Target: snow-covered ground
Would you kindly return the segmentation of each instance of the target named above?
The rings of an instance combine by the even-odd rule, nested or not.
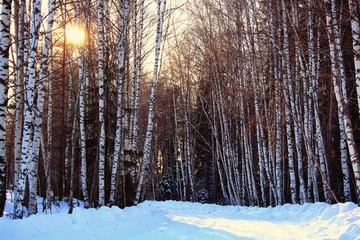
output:
[[[350,240],[360,239],[360,208],[352,203],[330,205],[323,203],[296,205],[287,204],[272,208],[229,206],[171,201],[161,202],[147,201],[137,206],[121,209],[117,207],[103,207],[99,209],[84,209],[80,207],[75,208],[73,214],[67,214],[68,208],[65,202],[52,209],[52,214],[41,213],[21,220],[12,220],[8,217],[0,218],[0,240],[7,240],[46,240],[85,240],[100,239],[113,240],[141,239],[158,240],[187,239],[191,240],[198,239],[210,240],[227,239],[334,239]],[[8,200],[6,207],[7,213],[12,212],[13,204]]]

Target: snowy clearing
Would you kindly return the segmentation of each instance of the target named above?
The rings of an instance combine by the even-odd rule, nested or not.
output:
[[[103,207],[99,209],[84,209],[80,207],[75,208],[73,214],[67,214],[68,209],[67,204],[63,202],[52,210],[52,214],[40,214],[20,220],[12,220],[8,217],[0,218],[0,235],[2,240],[29,240],[33,239],[40,240],[80,240],[105,239],[109,240],[116,239],[192,239],[273,239],[360,239],[360,208],[352,203],[330,205],[323,203],[296,205],[286,204],[282,206],[263,208],[256,207],[222,206],[206,204],[170,201],[160,202],[147,201],[137,206],[121,209],[117,207]],[[8,201],[6,207],[8,213],[12,211],[12,203]]]

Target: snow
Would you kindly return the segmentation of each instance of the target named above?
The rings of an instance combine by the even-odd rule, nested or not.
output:
[[[67,203],[63,202],[53,207],[51,213],[40,213],[21,220],[11,220],[10,216],[12,211],[13,205],[9,199],[6,205],[6,211],[8,216],[0,219],[0,240],[29,240],[33,239],[40,240],[64,240],[121,239],[181,239],[185,240],[204,239],[208,240],[223,239],[323,239],[360,240],[360,208],[351,202],[332,205],[321,203],[298,205],[286,204],[282,206],[264,208],[256,207],[228,206],[172,201],[159,202],[155,201],[147,201],[136,206],[123,209],[116,207],[102,207],[98,209],[84,209],[81,204],[74,209],[73,214],[67,214],[68,208]],[[40,209],[42,202],[39,197]]]

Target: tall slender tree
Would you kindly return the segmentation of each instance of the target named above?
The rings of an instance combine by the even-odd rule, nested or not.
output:
[[[104,0],[98,0],[98,15],[97,13],[98,19],[97,18],[98,24],[98,77],[99,99],[99,125],[100,129],[99,134],[99,146],[98,150],[99,158],[99,197],[98,201],[100,206],[105,205],[105,139],[106,141],[105,134],[105,130],[104,107],[104,44],[105,46],[104,39]]]
[[[149,108],[148,115],[148,120],[145,141],[144,145],[143,156],[140,169],[138,185],[136,191],[135,199],[134,203],[138,204],[141,199],[141,195],[143,190],[146,178],[147,172],[149,169],[150,159],[150,155],[152,147],[152,143],[154,123],[155,109],[156,91],[158,79],[158,72],[160,56],[160,49],[162,40],[163,26],[165,14],[166,6],[166,0],[157,0],[157,23],[156,28],[155,51],[155,56],[153,73],[152,80],[152,86],[151,91]]]
[[[28,59],[25,59],[25,31],[27,31],[25,19],[26,19],[26,5],[27,5],[25,0],[21,0],[19,3],[18,23],[17,44],[17,60],[16,64],[17,68],[16,79],[16,88],[15,92],[16,96],[16,102],[14,130],[14,178],[14,183],[17,183],[20,168],[21,152],[22,131],[23,121],[24,94],[24,79],[26,70],[25,63]],[[14,189],[16,192],[16,184],[14,184]]]
[[[129,9],[129,0],[124,0],[121,2],[122,10],[122,15],[119,22],[120,38],[118,46],[118,57],[117,82],[117,102],[116,123],[115,138],[113,158],[112,160],[111,177],[110,196],[109,201],[110,205],[114,204],[115,202],[116,189],[119,187],[117,183],[118,181],[118,173],[119,159],[121,155],[121,151],[123,152],[124,148],[121,148],[122,139],[123,135],[122,131],[123,109],[123,94],[124,82],[125,60],[125,45],[127,41],[127,25]]]
[[[87,183],[87,157],[86,142],[85,119],[85,113],[86,107],[85,103],[86,97],[86,91],[85,89],[88,76],[88,73],[84,66],[84,56],[86,51],[83,46],[78,46],[77,50],[78,76],[79,100],[79,123],[80,137],[79,141],[80,147],[81,169],[81,183],[83,198],[85,203],[84,205],[85,209],[90,207],[90,203],[88,190]],[[79,25],[81,23],[80,8],[80,2],[76,2],[75,8],[76,14],[76,20]]]
[[[48,75],[49,55],[50,49],[52,46],[52,37],[54,18],[56,4],[55,0],[49,0],[48,7],[47,27],[46,29],[44,43],[42,50],[41,59],[40,71],[38,84],[37,91],[37,99],[35,111],[34,130],[33,142],[32,151],[32,159],[35,163],[39,163],[40,153],[41,137],[42,135],[43,127],[42,123],[44,106],[46,78]],[[36,176],[30,190],[30,194],[29,211],[30,214],[36,214],[37,212],[36,200],[37,194],[37,176]],[[34,164],[34,169],[30,170],[36,172],[39,164]],[[43,148],[46,146],[42,145],[41,147]],[[46,155],[42,157],[46,159]]]
[[[29,73],[26,87],[25,116],[24,120],[22,146],[21,156],[20,169],[15,198],[16,206],[14,217],[17,218],[22,218],[24,215],[24,208],[28,207],[23,206],[24,202],[27,178],[29,181],[29,185],[33,184],[36,177],[36,171],[28,171],[35,168],[36,162],[31,160],[32,145],[34,129],[33,130],[34,112],[35,84],[36,72],[36,60],[38,53],[38,47],[41,18],[41,0],[34,0],[33,5],[31,31],[29,66]]]
[[[6,197],[6,167],[7,163],[6,146],[5,142],[6,138],[6,123],[7,101],[7,91],[8,87],[7,84],[9,73],[9,59],[10,37],[10,30],[11,8],[12,0],[3,0],[2,3],[1,19],[0,28],[1,39],[0,48],[0,217],[2,217],[5,205]]]
[[[348,2],[349,6],[351,22],[353,49],[354,59],[355,71],[355,75],[356,87],[359,113],[360,115],[360,17],[359,13],[360,5],[358,1],[354,0],[349,0]]]
[[[354,174],[356,187],[356,192],[357,202],[360,202],[360,164],[359,157],[356,145],[354,138],[354,132],[351,121],[349,111],[348,105],[349,101],[347,97],[346,88],[346,82],[343,61],[341,44],[340,40],[341,38],[341,34],[340,27],[338,22],[336,9],[336,4],[334,0],[325,0],[326,8],[326,19],[330,49],[332,77],[336,99],[337,100],[338,110],[342,115],[345,129],[347,145]]]

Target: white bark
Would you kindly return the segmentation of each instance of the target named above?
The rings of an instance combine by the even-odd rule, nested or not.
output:
[[[249,10],[246,10],[246,17],[248,37],[246,43],[250,56],[250,60],[253,67],[251,68],[250,73],[250,78],[252,79],[251,83],[253,88],[254,94],[254,103],[256,122],[256,140],[259,160],[258,161],[260,181],[260,186],[262,203],[265,207],[267,204],[267,199],[265,193],[266,178],[265,175],[265,156],[268,152],[264,152],[265,145],[264,141],[265,141],[262,137],[262,133],[263,129],[262,120],[260,115],[259,90],[258,84],[259,80],[257,77],[256,69],[255,52],[255,39],[254,34],[252,29],[252,25],[250,21]]]
[[[344,118],[342,112],[338,111],[339,126],[340,134],[340,151],[341,165],[343,176],[343,183],[344,197],[349,201],[351,201],[350,184],[350,178],[348,169],[347,164],[348,158],[345,127]],[[345,75],[345,71],[343,63],[343,56],[341,46],[341,41],[340,37],[341,31],[341,26],[337,22],[336,17],[335,11],[336,13],[335,3],[333,2],[332,6],[332,10],[334,29],[333,33],[335,34],[335,42],[336,52],[338,56],[339,66],[338,64],[339,69],[339,73],[341,77],[341,85],[345,106],[348,106],[348,98]]]
[[[124,69],[125,53],[125,42],[127,39],[126,29],[128,18],[128,10],[129,4],[128,0],[124,0],[122,3],[122,17],[119,23],[120,35],[118,50],[118,56],[119,64],[118,62],[117,89],[117,109],[116,124],[115,141],[113,158],[112,165],[111,176],[110,197],[109,201],[112,205],[115,201],[115,195],[117,186],[118,164],[119,159],[120,155],[122,136],[122,124],[123,106],[122,102],[123,96]]]
[[[69,129],[66,138],[66,160],[70,166],[67,167],[65,172],[69,188],[69,213],[72,213],[74,205],[73,201],[74,193],[74,186],[77,175],[75,171],[75,158],[76,150],[78,146],[77,143],[79,136],[79,111],[78,113],[79,105],[79,91],[77,91],[77,95],[74,91],[74,82],[72,74],[73,68],[72,56],[69,53],[67,59],[68,63],[69,84],[68,85],[69,89],[68,102],[68,112],[67,121]],[[52,149],[51,142],[52,136],[50,131],[51,127],[52,126],[48,126],[48,148]],[[52,83],[51,85],[49,81],[49,93],[52,88]],[[49,95],[49,105],[53,98]],[[52,109],[47,111],[49,116],[50,112],[52,115]],[[51,160],[50,156],[48,152],[48,159]],[[46,178],[50,182],[50,178]],[[47,191],[47,194],[51,193]],[[53,106],[51,104],[49,107]]]
[[[100,130],[99,134],[99,148],[98,146],[99,161],[98,165],[99,169],[99,174],[98,179],[99,183],[98,190],[99,193],[98,200],[99,205],[101,206],[105,205],[105,139],[106,141],[105,132],[104,105],[104,44],[105,46],[104,39],[104,0],[98,0],[97,14],[98,32],[98,80],[99,102],[99,115],[98,117]]]
[[[73,81],[72,72],[73,69],[72,58],[68,52],[66,62],[67,62],[68,70],[68,93],[69,91],[67,102],[67,127],[65,145],[66,143],[65,152],[65,161],[64,165],[65,171],[64,179],[65,187],[64,185],[64,190],[65,192],[71,183],[69,181],[71,177],[72,172],[71,171],[71,165],[73,161],[72,148],[74,141],[72,141],[73,135],[73,131],[75,127],[74,120],[76,112],[74,108],[74,102],[77,101],[78,97],[74,97]],[[71,193],[72,190],[70,186],[69,192]],[[64,27],[64,32],[65,32],[64,36],[66,33],[66,31]],[[71,200],[71,197],[68,198]],[[63,37],[66,38],[66,36]],[[49,125],[48,128],[49,130]]]
[[[308,60],[309,82],[304,81],[303,93],[304,97],[304,127],[305,137],[309,142],[309,144],[313,145],[313,120],[314,116],[313,105],[313,97],[317,102],[317,92],[314,93],[314,88],[316,76],[316,65],[315,50],[314,27],[314,15],[313,11],[309,8],[307,19],[308,19],[307,24],[308,49],[309,55]],[[311,148],[310,150],[307,143],[305,146],[308,161],[307,168],[308,176],[307,187],[307,191],[308,201],[311,201],[311,191],[312,185],[317,186],[316,182],[316,178],[314,178],[313,167],[315,164],[312,159]],[[312,181],[315,179],[315,182]]]
[[[212,125],[213,141],[215,142],[213,146],[213,148],[215,148],[213,153],[216,160],[218,173],[219,175],[220,184],[223,196],[223,197],[226,201],[230,201],[228,193],[225,186],[225,182],[224,171],[222,168],[222,159],[220,147],[219,138],[219,133],[216,120],[216,104],[215,95],[214,91],[211,92],[212,106],[212,110],[213,108],[212,115],[212,120],[213,118]],[[208,119],[210,119],[209,116]]]
[[[282,0],[282,21],[284,34],[282,63],[283,71],[283,88],[285,101],[286,105],[285,108],[286,130],[287,147],[289,168],[290,178],[290,187],[292,204],[297,202],[297,198],[296,187],[297,189],[295,172],[294,155],[294,150],[292,137],[291,113],[295,119],[295,106],[293,96],[293,85],[291,76],[290,63],[289,42],[287,18],[287,13],[286,6],[284,0]]]
[[[358,13],[359,8],[359,4],[357,1],[349,0],[348,4],[349,4],[353,42],[354,65],[355,67],[355,78],[357,94],[359,112],[360,114],[360,24],[359,11]],[[347,162],[348,161],[348,157],[345,128],[343,118],[341,115],[341,112],[339,112],[339,116],[340,132],[341,136],[340,137],[341,165],[343,176],[343,187],[344,197],[345,201],[351,201],[351,189],[350,187],[351,183],[349,170]],[[343,85],[343,90],[346,95],[346,86]],[[340,40],[338,37],[338,46],[340,46]]]
[[[257,192],[255,179],[253,167],[253,156],[252,152],[253,152],[251,145],[252,139],[250,134],[249,134],[246,139],[246,149],[248,157],[246,158],[248,162],[247,163],[247,170],[248,178],[249,190],[251,193],[252,198],[250,199],[249,200],[249,204],[252,206],[257,205],[255,204],[259,205],[258,195]]]
[[[351,20],[351,24],[353,43],[354,64],[355,66],[355,79],[356,83],[357,99],[358,103],[359,113],[360,115],[360,18],[359,13],[360,5],[358,1],[356,0],[350,0],[348,1],[349,7]]]
[[[327,4],[326,20],[329,38],[330,52],[332,68],[334,90],[336,98],[338,105],[338,111],[342,113],[345,127],[347,145],[354,174],[355,179],[356,191],[356,195],[358,203],[360,203],[360,165],[359,158],[356,145],[355,143],[353,129],[349,113],[348,105],[348,101],[346,91],[346,81],[344,72],[343,59],[341,50],[341,41],[340,43],[341,35],[340,26],[337,20],[335,1],[325,0],[326,6]]]
[[[76,141],[78,140],[79,124],[79,112],[77,111],[79,108],[79,91],[75,95],[74,88],[74,82],[72,74],[73,68],[72,56],[68,53],[67,60],[69,78],[68,81],[69,82],[68,87],[69,87],[68,104],[67,123],[69,129],[66,138],[66,152],[65,150],[66,157],[65,162],[68,162],[68,165],[65,169],[65,174],[66,182],[69,182],[68,187],[69,185],[69,213],[73,213],[72,212],[74,206],[73,202],[74,190],[74,181],[77,175],[75,172],[75,154],[77,146]],[[48,125],[48,149],[53,147],[51,145],[52,134],[51,136],[52,130],[49,136],[49,131],[52,127]],[[52,107],[52,99],[51,95],[49,94],[49,104],[51,103],[48,107],[48,115],[53,112],[49,108]],[[53,83],[49,82],[49,92],[51,94],[50,89],[52,89],[52,84]],[[48,159],[51,159],[48,152]],[[50,173],[50,171],[47,172]]]
[[[140,1],[140,13],[139,28],[140,30],[138,38],[139,42],[137,49],[136,59],[136,69],[133,70],[137,72],[134,76],[135,81],[133,85],[133,91],[131,111],[132,114],[131,119],[131,140],[132,138],[131,147],[131,151],[134,153],[137,149],[138,141],[139,119],[139,114],[140,92],[140,83],[142,71],[142,64],[143,58],[142,54],[143,48],[144,24],[145,10],[145,0]],[[135,161],[135,159],[132,160]]]
[[[185,140],[184,138],[185,144],[184,142],[185,148],[185,159],[187,172],[190,184],[190,188],[191,192],[190,197],[190,201],[192,201],[194,202],[196,198],[196,195],[194,189],[194,176],[192,163],[191,156],[190,137],[190,123],[188,113],[187,105],[183,107],[185,107]]]
[[[345,124],[344,126],[343,116],[340,111],[339,113],[338,111],[339,126],[340,136],[340,154],[341,166],[343,177],[343,189],[344,197],[345,201],[351,201],[351,190],[350,185],[351,183],[349,170],[347,165],[348,157],[348,152],[346,139]]]
[[[86,154],[86,142],[85,119],[85,110],[86,104],[85,106],[86,96],[85,89],[88,75],[87,71],[84,67],[84,63],[83,60],[85,51],[82,47],[78,47],[77,52],[78,50],[78,59],[77,57],[78,67],[79,101],[79,122],[80,138],[79,142],[80,146],[81,170],[81,184],[83,196],[84,204],[85,209],[90,207],[88,191],[87,184],[87,177]],[[76,9],[77,23],[80,24],[80,3],[76,1]]]
[[[16,84],[16,104],[14,130],[14,183],[14,190],[16,193],[16,184],[18,180],[18,175],[20,170],[21,152],[21,147],[23,119],[24,97],[23,88],[25,70],[24,47],[25,39],[24,41],[25,22],[26,0],[20,0],[19,2],[18,25],[19,23],[18,30],[18,39],[17,56],[17,60],[16,67],[17,65]]]
[[[173,97],[174,117],[175,130],[174,143],[174,158],[176,162],[176,182],[178,193],[180,196],[180,200],[184,202],[186,194],[185,187],[185,180],[184,176],[183,171],[182,157],[180,148],[180,143],[178,131],[178,125],[177,106],[175,96],[173,93]]]
[[[297,170],[299,181],[299,200],[301,204],[306,203],[307,199],[305,187],[304,174],[303,151],[302,149],[303,145],[302,138],[303,140],[303,134],[301,130],[304,115],[300,104],[301,92],[301,83],[305,83],[307,81],[306,76],[306,70],[304,65],[303,56],[303,50],[299,38],[297,31],[299,27],[299,18],[298,7],[294,1],[292,1],[292,25],[295,32],[295,37],[296,63],[294,91],[295,95],[295,109],[294,124],[295,138],[297,165]],[[305,96],[305,100],[307,99]]]
[[[215,95],[217,100],[216,101],[217,109],[219,117],[220,129],[219,135],[221,136],[221,144],[219,144],[222,153],[221,158],[226,178],[226,183],[227,191],[230,203],[230,204],[235,205],[239,204],[239,201],[236,189],[234,183],[233,164],[236,160],[234,157],[234,151],[231,145],[230,140],[228,123],[228,119],[225,113],[224,109],[226,109],[224,99],[220,85],[220,81],[219,76],[215,75],[216,87],[217,87],[216,91],[217,95]]]
[[[150,163],[150,156],[152,145],[153,130],[155,111],[156,90],[158,78],[158,71],[160,52],[161,41],[163,28],[163,24],[166,7],[166,0],[157,0],[157,26],[155,44],[155,58],[154,67],[150,100],[148,116],[148,121],[146,134],[143,153],[143,157],[140,170],[138,186],[136,192],[135,200],[135,204],[138,204],[140,200],[140,196],[142,192],[144,186],[146,174],[148,170],[148,167]]]
[[[32,157],[31,161],[37,163],[32,166],[35,168],[30,170],[33,172],[37,172],[37,166],[39,161],[40,149],[41,144],[40,140],[42,128],[42,115],[44,107],[45,89],[45,80],[48,73],[48,63],[49,65],[48,57],[50,49],[52,46],[52,33],[53,25],[55,10],[55,0],[49,0],[47,23],[47,28],[45,34],[44,44],[42,50],[40,71],[37,95],[37,99],[35,111],[34,131],[32,151]],[[33,179],[34,182],[31,186],[30,191],[29,210],[29,214],[36,214],[37,212],[36,200],[37,192],[37,174]]]
[[[273,68],[273,72],[275,84],[275,110],[276,108],[275,115],[276,134],[275,155],[275,164],[274,171],[276,179],[276,202],[279,206],[283,204],[283,191],[282,180],[283,176],[282,169],[282,140],[283,136],[282,123],[281,90],[279,67],[277,57],[275,57],[274,65]],[[275,26],[275,22],[272,16],[270,20],[271,24],[270,25],[270,31],[272,47],[273,52],[276,53],[277,51],[277,40]],[[269,5],[269,9],[273,11],[271,7]]]
[[[0,30],[0,36],[1,40],[0,45],[0,217],[2,217],[5,206],[6,196],[6,167],[7,163],[6,154],[6,146],[5,142],[6,138],[6,123],[7,101],[7,91],[8,87],[7,84],[9,73],[9,58],[10,36],[10,30],[11,0],[3,0],[2,3],[1,15]]]
[[[47,204],[46,208],[51,210],[52,200],[52,196],[53,194],[51,184],[51,180],[50,175],[51,177],[50,166],[50,162],[52,158],[52,126],[53,108],[52,106],[53,102],[52,98],[53,86],[53,52],[51,48],[50,51],[50,57],[49,72],[50,74],[48,80],[48,93],[47,118],[47,145],[46,149],[47,151],[45,162],[45,166],[46,186],[46,194]]]
[[[89,199],[87,187],[87,181],[86,158],[86,143],[85,120],[85,87],[86,77],[83,71],[83,66],[84,68],[82,57],[79,53],[78,63],[79,69],[79,120],[80,138],[81,172],[81,182],[83,194],[84,201],[85,203],[84,207],[87,208],[90,206],[89,201]]]
[[[22,148],[21,155],[20,172],[17,184],[17,191],[15,196],[16,206],[14,217],[17,218],[22,218],[24,214],[23,204],[25,195],[26,182],[26,178],[29,177],[29,182],[30,186],[33,184],[36,177],[36,171],[28,171],[36,168],[36,161],[31,161],[31,154],[33,133],[34,109],[35,85],[36,69],[37,47],[38,47],[39,35],[41,19],[41,0],[34,0],[33,5],[30,48],[30,53],[29,74],[27,83],[25,107],[25,115],[23,131]]]

